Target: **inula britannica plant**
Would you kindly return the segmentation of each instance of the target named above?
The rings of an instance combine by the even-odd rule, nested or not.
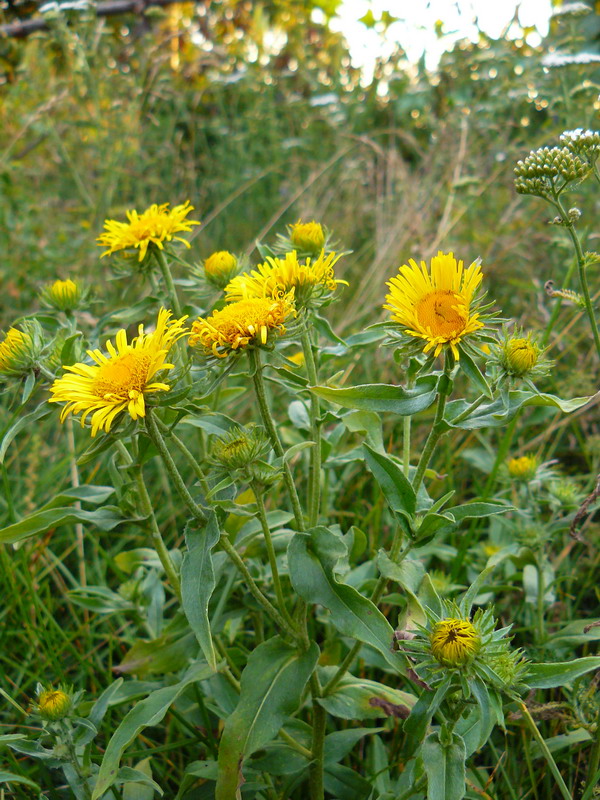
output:
[[[474,246],[425,257],[414,251],[390,268],[367,326],[342,338],[333,331],[332,305],[343,308],[351,254],[339,247],[322,221],[301,218],[247,257],[223,249],[204,252],[198,211],[187,201],[175,206],[159,197],[147,210],[108,220],[97,240],[120,280],[138,280],[141,301],[130,309],[103,309],[82,283],[63,275],[40,290],[45,312],[15,321],[0,343],[0,374],[15,403],[14,423],[2,442],[2,453],[16,446],[23,428],[45,417],[64,435],[68,484],[42,507],[12,521],[0,531],[2,542],[16,546],[51,529],[73,528],[81,581],[68,577],[67,588],[93,630],[101,617],[117,619],[110,659],[117,678],[66,687],[40,667],[40,683],[22,729],[1,738],[19,759],[40,759],[40,796],[86,799],[149,798],[162,792],[151,767],[192,738],[194,753],[175,782],[174,798],[309,800],[460,800],[464,797],[535,797],[510,785],[498,747],[525,748],[523,759],[543,764],[550,797],[575,797],[557,764],[557,749],[576,730],[580,761],[578,791],[588,800],[595,796],[599,764],[597,684],[590,677],[600,666],[585,619],[562,620],[556,598],[566,578],[554,553],[586,546],[577,529],[594,504],[546,452],[512,449],[517,425],[529,413],[558,426],[590,401],[590,397],[562,398],[543,390],[553,362],[541,336],[504,317],[490,295],[490,275],[501,267],[481,260]],[[600,133],[571,131],[555,146],[534,151],[516,166],[516,191],[542,197],[573,244],[580,283],[563,289],[578,293],[600,358],[596,311],[587,275],[598,256],[583,252],[576,226],[580,213],[565,206],[565,192],[596,172]],[[93,539],[117,541],[127,533],[100,586],[84,581]],[[547,740],[539,725],[560,707],[569,724]],[[465,485],[457,478],[454,450],[484,476]],[[146,729],[160,738],[172,723],[178,735],[146,750]],[[97,649],[109,647],[99,633]]]

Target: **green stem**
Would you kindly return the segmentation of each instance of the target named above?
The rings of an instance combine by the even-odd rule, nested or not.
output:
[[[537,595],[537,616],[538,638],[539,644],[543,644],[546,638],[545,629],[544,599],[546,587],[545,586],[545,580],[543,568],[543,550],[537,553],[536,564],[538,576]]]
[[[584,796],[587,797],[593,797],[592,793],[597,784],[598,777],[598,773],[600,766],[600,730],[596,730],[595,735],[595,740],[591,750],[588,768],[586,788]]]
[[[408,479],[410,470],[411,433],[412,416],[408,415],[403,417],[403,473]],[[414,380],[410,377],[407,383],[407,388],[410,389],[414,386]]]
[[[506,459],[509,450],[511,446],[519,418],[520,414],[520,410],[518,410],[505,432],[499,447],[494,464],[482,491],[481,500],[484,501],[489,497],[494,487],[499,469]],[[452,570],[452,580],[456,580],[460,572],[464,559],[471,544],[480,520],[476,519],[472,522],[467,532],[461,536],[456,557],[455,557]]]
[[[311,748],[313,761],[310,766],[309,775],[310,796],[311,800],[323,800],[324,796],[324,747],[327,721],[326,712],[319,702],[322,692],[316,671],[311,675],[310,684],[312,695],[313,727]]]
[[[309,527],[314,527],[318,522],[320,507],[321,470],[321,430],[319,421],[320,411],[319,398],[311,391],[310,400],[310,416],[311,434],[314,444],[310,452],[310,465],[308,495],[309,521]],[[301,335],[301,339],[309,383],[312,387],[318,385],[318,376],[309,329],[305,327]]]
[[[413,488],[416,494],[419,489],[426,471],[428,467],[435,448],[439,440],[445,431],[444,420],[444,413],[450,385],[449,376],[451,369],[451,362],[447,353],[445,359],[444,373],[441,380],[440,388],[438,391],[436,412],[433,424],[422,452],[413,481]]]
[[[275,453],[282,461],[283,475],[291,500],[296,526],[299,531],[305,531],[303,515],[297,492],[289,466],[284,458],[284,450],[268,405],[262,372],[260,353],[259,349],[249,349],[248,353],[255,390],[263,423],[270,438]]]
[[[181,603],[181,584],[174,564],[162,537],[153,509],[150,497],[144,481],[141,467],[137,467],[135,471],[139,497],[143,513],[150,523],[150,530],[154,548],[164,569],[169,581],[179,600]]]
[[[154,417],[161,433],[169,437],[180,451],[192,468],[200,484],[205,495],[209,495],[210,489],[206,477],[203,471],[195,458],[191,452],[170,427],[163,423],[158,417]]]
[[[312,751],[306,748],[295,739],[282,728],[279,732],[279,736],[286,742],[294,749],[299,753],[309,760],[313,759],[312,758]]]
[[[147,409],[145,420],[148,433],[158,451],[178,493],[187,508],[193,517],[202,523],[206,523],[207,519],[205,514],[202,510],[195,502],[191,496],[168,449],[160,431],[151,409]]]
[[[51,371],[41,364],[37,364],[37,368],[44,377],[50,381],[54,382],[57,376]]]
[[[579,278],[585,304],[587,314],[592,331],[598,357],[600,358],[600,335],[592,304],[586,272],[586,260],[575,228],[563,206],[558,195],[555,195],[554,204],[559,211],[572,241],[576,253]]]
[[[178,319],[181,318],[182,314],[181,307],[177,292],[169,266],[164,253],[162,250],[155,246],[153,249],[155,258],[161,271],[163,279],[165,283],[170,303]]]
[[[295,630],[295,624],[287,609],[282,589],[273,542],[267,518],[266,511],[260,487],[253,483],[252,486],[257,506],[259,519],[261,524],[271,570],[273,580],[273,584],[279,609],[291,628]]]
[[[480,406],[486,399],[490,400],[486,395],[482,395],[474,401],[460,414],[455,418],[451,420],[452,424],[455,425],[467,418],[470,414]]]
[[[250,592],[259,604],[278,626],[294,639],[298,639],[298,635],[295,629],[291,627],[260,590],[251,575],[245,563],[225,534],[220,537],[220,544],[235,565],[243,576]]]
[[[519,698],[514,698],[516,701],[522,713],[523,717],[533,736],[536,740],[553,775],[564,800],[573,800],[572,795],[566,785],[550,751],[543,737],[539,731],[525,704]]]

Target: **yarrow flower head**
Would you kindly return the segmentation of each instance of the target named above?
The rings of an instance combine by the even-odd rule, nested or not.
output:
[[[566,147],[544,147],[530,152],[526,158],[518,161],[514,170],[515,176],[515,188],[518,193],[535,195],[548,199],[553,197],[554,193],[561,193],[571,184],[580,182],[590,174],[590,165],[573,152],[570,148]]]
[[[48,721],[57,721],[66,717],[71,709],[72,703],[72,699],[70,695],[61,689],[46,689],[40,692],[37,702],[37,710],[42,718]]]
[[[600,132],[587,129],[578,128],[578,129],[566,131],[561,134],[560,139],[561,144],[576,155],[584,159],[593,167],[600,155]]]
[[[0,343],[0,376],[22,377],[33,370],[36,366],[44,345],[41,327],[36,320],[23,322],[20,329],[11,326]]]
[[[82,413],[81,421],[82,427],[91,412],[92,437],[100,430],[109,431],[118,414],[125,410],[133,420],[146,416],[146,395],[157,392],[170,391],[168,383],[153,380],[160,371],[173,369],[174,365],[166,362],[169,352],[177,340],[188,333],[184,323],[187,317],[171,321],[171,312],[161,308],[158,316],[155,330],[151,333],[146,333],[142,324],[138,329],[138,335],[128,343],[126,330],[122,329],[117,332],[114,346],[110,340],[106,342],[107,355],[99,349],[86,351],[95,364],[78,363],[63,368],[69,373],[57,379],[50,388],[53,395],[49,402],[64,402],[60,417],[62,423],[69,415]]]
[[[237,276],[225,288],[227,301],[237,301],[247,298],[280,298],[288,295],[293,291],[296,308],[300,310],[310,306],[317,306],[330,299],[338,285],[348,283],[335,277],[334,267],[342,255],[333,252],[326,255],[323,250],[316,259],[307,258],[300,260],[296,251],[286,253],[284,258],[270,257],[255,269]]]
[[[285,323],[287,319],[295,317],[296,313],[292,300],[293,295],[285,295],[278,298],[268,297],[249,297],[226,305],[220,310],[216,310],[207,318],[200,317],[193,323],[189,343],[193,347],[198,346],[204,350],[205,355],[223,358],[243,351],[248,348],[268,345],[273,338],[283,335],[286,331]]]
[[[238,258],[233,254],[228,251],[218,251],[211,254],[203,263],[205,278],[218,289],[224,289],[225,287],[238,271]]]
[[[460,356],[459,347],[465,347],[470,339],[485,327],[476,302],[476,294],[482,280],[479,258],[465,269],[462,260],[457,261],[453,254],[439,252],[437,256],[433,257],[429,269],[423,260],[419,265],[412,259],[401,267],[397,275],[386,284],[390,290],[383,307],[390,311],[393,325],[392,332],[405,337],[412,337],[425,341],[425,346],[420,345],[409,349],[416,352],[422,349],[426,353],[432,351],[436,358],[447,346],[458,361]]]
[[[79,306],[82,299],[82,288],[80,284],[70,279],[65,280],[57,280],[50,284],[44,287],[40,294],[41,299],[49,306],[59,311],[70,311],[74,310]]]
[[[175,234],[192,231],[192,226],[200,225],[200,222],[186,219],[187,215],[195,209],[187,202],[169,209],[169,203],[158,205],[154,204],[140,214],[135,210],[127,211],[127,222],[107,219],[104,224],[105,230],[97,239],[99,246],[108,248],[101,257],[120,251],[138,250],[138,262],[145,260],[149,248],[154,247],[163,250],[165,242],[179,241],[189,248],[189,242]]]

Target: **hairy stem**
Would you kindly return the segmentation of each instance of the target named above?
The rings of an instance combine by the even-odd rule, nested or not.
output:
[[[309,519],[309,527],[314,527],[318,522],[320,507],[321,463],[321,431],[319,422],[320,408],[319,398],[311,392],[310,401],[310,416],[311,434],[314,445],[310,451],[310,465],[308,495]],[[318,376],[309,329],[305,328],[302,333],[301,339],[309,383],[312,387],[318,385]]]
[[[259,349],[252,349],[248,351],[255,391],[259,406],[261,417],[271,441],[274,450],[277,456],[282,459],[284,481],[288,490],[292,505],[296,526],[299,531],[305,531],[303,515],[294,481],[288,464],[284,461],[284,450],[271,413],[267,399],[262,372],[260,353]]]
[[[450,385],[449,379],[449,375],[451,368],[451,362],[447,353],[445,359],[444,373],[442,377],[438,391],[436,412],[433,424],[427,439],[418,464],[416,473],[413,482],[413,486],[415,493],[418,491],[436,446],[444,431],[444,413]]]

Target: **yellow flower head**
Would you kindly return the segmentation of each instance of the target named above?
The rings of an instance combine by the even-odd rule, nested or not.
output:
[[[101,429],[108,432],[116,416],[125,409],[134,420],[145,416],[145,395],[154,392],[171,390],[168,384],[151,380],[159,371],[173,368],[172,364],[166,363],[167,356],[174,343],[188,332],[184,325],[187,316],[177,320],[170,320],[171,312],[161,308],[159,312],[155,331],[149,334],[144,332],[143,324],[139,326],[138,335],[129,344],[125,329],[118,330],[115,339],[116,348],[110,340],[106,342],[107,356],[99,349],[87,351],[94,364],[79,363],[64,367],[69,373],[56,380],[50,389],[53,395],[49,402],[66,402],[61,413],[61,423],[72,413],[77,414],[83,412],[81,420],[82,427],[91,412],[92,437]]]
[[[227,301],[236,301],[246,298],[278,298],[288,295],[293,289],[296,307],[300,309],[312,302],[328,296],[335,291],[338,284],[348,284],[335,278],[334,266],[341,257],[335,253],[325,254],[323,250],[317,259],[306,258],[302,262],[298,260],[296,250],[286,254],[284,258],[270,257],[263,263],[249,273],[246,272],[234,278],[225,288]]]
[[[248,298],[227,305],[221,310],[215,310],[209,318],[199,317],[192,325],[192,332],[188,340],[191,346],[201,345],[207,353],[222,358],[252,345],[267,345],[270,334],[281,335],[285,332],[284,322],[290,316],[295,316],[296,312],[289,298],[286,296],[279,299],[273,298]]]
[[[400,268],[398,275],[386,283],[390,289],[384,308],[392,312],[392,320],[402,326],[405,334],[425,340],[424,353],[434,349],[434,355],[438,356],[445,345],[449,345],[455,358],[459,358],[458,345],[464,337],[484,327],[477,313],[473,313],[471,305],[482,278],[479,259],[465,269],[462,261],[457,261],[452,253],[445,254],[440,252],[431,261],[430,269],[422,260],[420,266],[412,259]]]
[[[50,306],[60,311],[68,311],[76,309],[81,299],[82,292],[79,284],[70,279],[64,280],[57,280],[43,289],[41,295],[42,299]]]
[[[316,255],[324,248],[325,242],[325,234],[320,223],[313,221],[304,223],[300,220],[289,227],[290,238],[292,245],[300,251],[305,251]]]
[[[4,339],[0,344],[0,374],[11,375],[20,375],[32,365],[32,353],[34,346],[32,338],[28,333],[21,331],[16,328],[10,328],[6,334]]]
[[[536,457],[531,455],[526,455],[521,457],[516,457],[509,460],[507,465],[509,474],[511,477],[519,480],[528,481],[535,477],[538,466],[538,462]]]
[[[61,690],[47,689],[49,690],[42,691],[38,698],[38,704],[37,709],[40,715],[45,719],[49,721],[56,721],[64,718],[70,710],[71,704],[71,699],[68,694]]]
[[[288,356],[287,359],[297,367],[303,367],[305,364],[305,355],[303,351],[299,351],[292,356]]]
[[[194,209],[187,200],[184,204],[178,205],[168,210],[169,203],[158,205],[154,204],[140,214],[135,210],[127,211],[128,222],[122,222],[115,220],[106,220],[104,224],[105,230],[97,239],[99,246],[108,248],[101,257],[123,250],[129,250],[135,248],[139,250],[139,262],[143,261],[151,244],[163,250],[164,242],[177,241],[182,242],[185,246],[191,247],[186,240],[175,235],[181,232],[190,232],[192,227],[201,222],[186,219],[187,215]]]
[[[211,283],[215,284],[218,288],[223,289],[229,282],[238,269],[238,260],[235,255],[227,251],[216,251],[204,261],[204,269],[206,277]]]
[[[431,652],[433,656],[441,665],[455,667],[464,666],[471,662],[479,650],[481,641],[479,634],[469,619],[447,618],[435,624],[430,636]]]
[[[509,373],[518,377],[522,377],[531,371],[538,361],[540,350],[539,346],[528,337],[524,338],[510,338],[505,344],[503,356],[503,365]]]

